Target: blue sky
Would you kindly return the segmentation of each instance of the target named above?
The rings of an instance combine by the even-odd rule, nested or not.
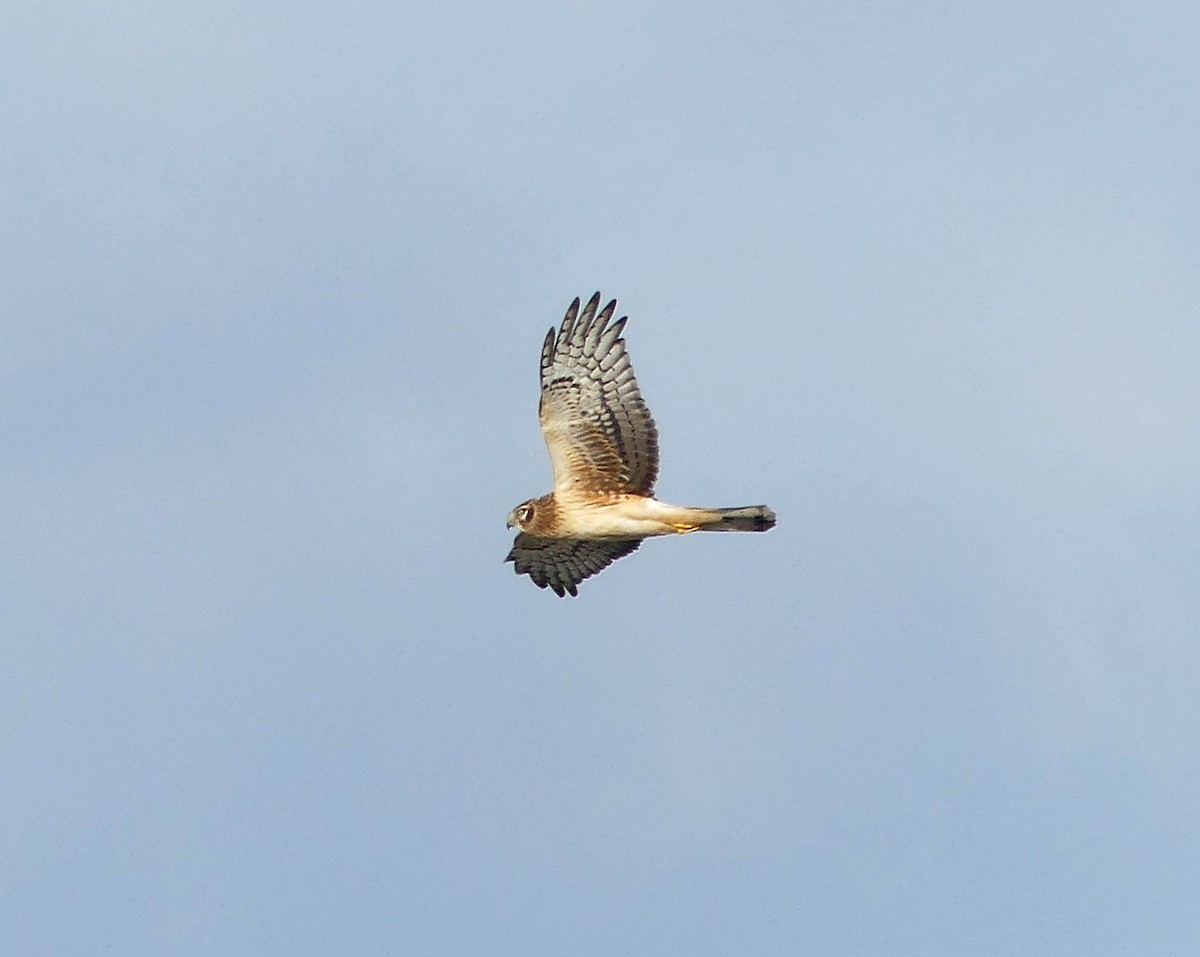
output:
[[[1200,144],[1196,7],[1185,4],[580,4],[16,4],[4,15],[0,363],[0,625],[5,656],[0,682],[0,935],[13,954],[837,954],[1186,953],[1200,943],[1200,704],[1200,378]],[[508,509],[550,486],[536,415],[538,345],[573,296],[618,296],[633,360],[662,434],[661,496],[695,505],[771,504],[781,518],[772,534],[652,541],[562,602],[506,567]]]

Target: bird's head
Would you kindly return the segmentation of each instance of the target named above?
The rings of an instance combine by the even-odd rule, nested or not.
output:
[[[537,509],[537,500],[529,500],[514,508],[507,518],[507,528],[516,528],[521,531],[526,531],[534,521]]]

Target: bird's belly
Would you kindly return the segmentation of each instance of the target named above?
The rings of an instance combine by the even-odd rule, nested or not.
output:
[[[678,530],[666,521],[666,509],[657,500],[635,496],[623,496],[597,502],[581,503],[567,510],[562,517],[571,537],[591,539],[628,539],[672,534]]]

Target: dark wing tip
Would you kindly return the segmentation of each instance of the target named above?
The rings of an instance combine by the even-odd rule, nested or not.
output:
[[[553,359],[556,342],[556,329],[551,327],[544,339],[541,353],[540,364],[540,369],[543,376],[553,363]]]
[[[550,586],[560,599],[568,594],[572,597],[578,597],[577,582],[572,580],[569,576],[562,576],[561,574],[550,580]]]
[[[580,297],[575,297],[566,312],[560,326],[559,337],[565,340],[570,338],[579,313],[580,305]],[[553,335],[554,331],[552,327],[551,334],[547,339],[548,344],[553,342]]]
[[[596,312],[600,299],[600,293],[596,292],[588,301],[580,315],[579,319],[573,329],[573,337],[585,337],[593,326],[596,320]]]

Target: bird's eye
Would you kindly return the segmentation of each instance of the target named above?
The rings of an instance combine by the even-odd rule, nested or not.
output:
[[[533,512],[533,506],[524,506],[520,512],[520,517],[522,522],[527,522],[532,518]]]

